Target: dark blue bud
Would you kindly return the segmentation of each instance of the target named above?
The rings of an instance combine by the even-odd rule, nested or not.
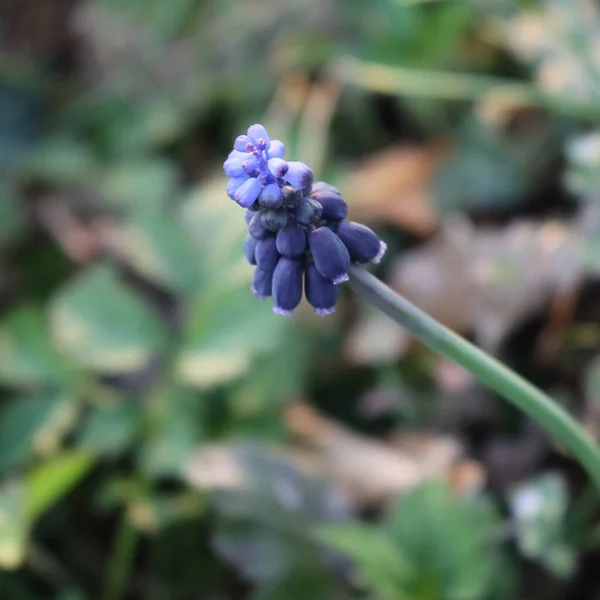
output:
[[[294,212],[295,216],[298,222],[307,225],[315,224],[320,220],[322,212],[322,206],[316,201],[310,198],[305,198],[295,207]]]
[[[320,274],[329,279],[335,284],[348,280],[348,270],[350,262],[350,257],[347,249],[338,236],[331,230],[326,227],[322,227],[314,230],[308,236],[309,245],[315,265]]]
[[[232,199],[234,199],[234,195],[238,188],[249,179],[247,176],[242,176],[244,177],[233,178],[229,180],[226,190],[228,196]]]
[[[270,143],[270,139],[268,134],[266,130],[263,125],[258,124],[250,126],[247,132],[248,136],[252,141],[254,145],[263,150],[269,147]]]
[[[285,151],[285,146],[281,141],[277,140],[273,140],[270,145],[268,154],[272,158],[283,158]]]
[[[251,174],[254,170],[258,168],[259,164],[259,160],[254,156],[250,156],[250,157],[246,159],[242,162],[242,166],[246,174]]]
[[[283,201],[283,196],[281,190],[277,184],[272,183],[263,188],[258,198],[260,204],[264,207],[270,209],[277,209],[282,205]]]
[[[307,202],[309,203],[312,208],[314,212],[314,223],[322,218],[323,208],[320,202],[311,198],[306,198]]]
[[[224,162],[223,166],[225,173],[228,177],[236,178],[245,176],[246,172],[244,169],[244,161],[240,158],[229,158]]]
[[[250,222],[255,215],[255,212],[249,208],[248,208],[245,213],[245,221],[248,226]]]
[[[303,192],[289,185],[282,187],[282,192],[284,200],[283,202],[285,207],[294,207],[302,201],[303,197]]]
[[[234,194],[233,198],[241,207],[247,208],[253,204],[257,198],[262,188],[260,181],[254,178],[250,178],[238,187]]]
[[[274,176],[278,178],[282,178],[286,174],[288,170],[288,164],[284,159],[274,157],[269,160],[268,163],[269,170]]]
[[[283,228],[287,225],[288,221],[288,213],[284,208],[280,208],[276,210],[268,210],[262,211],[262,221],[264,226],[271,231],[277,231]]]
[[[257,266],[264,271],[273,271],[275,268],[280,257],[280,255],[277,249],[275,236],[270,236],[258,241],[256,245],[255,257]]]
[[[318,202],[322,207],[322,218],[326,221],[340,221],[346,218],[348,211],[347,203],[339,196],[330,192],[313,192],[310,197]]]
[[[327,183],[323,182],[317,182],[312,185],[311,193],[319,193],[324,192],[329,193],[333,193],[341,196],[340,191],[335,187]]]
[[[304,259],[282,257],[277,264],[273,276],[273,285],[272,289],[274,301],[274,312],[281,315],[291,316],[294,310],[300,302],[302,297],[304,263]]]
[[[276,242],[277,249],[280,254],[287,257],[294,257],[301,256],[305,252],[307,245],[306,235],[305,231],[295,224],[292,224],[282,229],[277,233]]]
[[[312,171],[310,169],[306,164],[296,161],[288,161],[288,171],[285,177],[285,179],[289,184],[298,189],[306,190],[310,190],[312,185],[313,177]]]
[[[245,237],[244,248],[244,254],[247,260],[250,265],[257,265],[256,257],[255,253],[258,242],[259,241],[249,234]]]
[[[307,266],[305,276],[305,294],[308,301],[313,307],[316,314],[320,316],[324,316],[335,312],[335,304],[339,296],[340,288],[329,279],[321,275],[318,271],[315,265],[312,263]]]
[[[337,234],[348,250],[352,260],[356,262],[363,263],[371,261],[378,263],[381,259],[387,248],[386,246],[371,229],[361,224],[349,221],[342,221],[337,228]]]
[[[276,179],[272,174],[268,173],[262,173],[261,175],[260,173],[260,178],[261,184],[265,187],[271,184],[276,183]]]
[[[252,147],[252,141],[248,136],[244,135],[239,135],[236,139],[234,143],[234,150],[241,152],[249,152],[248,145],[249,143]]]
[[[270,230],[265,227],[263,223],[262,216],[262,212],[256,212],[254,216],[250,222],[248,228],[249,234],[254,238],[258,240],[265,238],[271,234]]]
[[[254,272],[251,290],[255,296],[263,300],[267,297],[272,295],[272,286],[274,271],[263,271],[257,267]]]

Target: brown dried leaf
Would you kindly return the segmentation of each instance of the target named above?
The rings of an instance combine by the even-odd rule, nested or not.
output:
[[[493,351],[513,327],[548,302],[558,290],[562,293],[576,285],[581,273],[581,258],[580,236],[575,228],[562,221],[549,221],[542,223],[520,221],[503,228],[475,229],[465,221],[455,220],[446,224],[443,231],[434,239],[415,251],[406,254],[396,261],[390,283],[393,288],[449,327],[460,332],[474,331],[480,344]]]
[[[426,480],[435,479],[446,479],[454,482],[458,490],[474,485],[475,477],[472,473],[468,476],[455,469],[461,464],[464,471],[468,468],[461,458],[463,451],[461,444],[454,438],[431,435],[427,436],[402,434],[397,434],[391,444],[382,443],[353,432],[321,415],[306,404],[298,403],[289,407],[285,416],[286,423],[298,446],[295,454],[298,460],[329,479],[357,506],[372,506],[387,502]]]
[[[372,157],[352,172],[348,179],[342,186],[350,208],[350,218],[367,223],[385,223],[394,225],[421,236],[428,236],[436,230],[439,221],[429,191],[429,183],[435,171],[447,152],[448,146],[445,142],[439,141],[428,146],[416,146],[394,147]]]
[[[290,448],[273,448],[274,452],[291,461],[303,471],[328,480],[356,507],[377,506],[388,502],[426,480],[443,479],[449,482],[459,494],[470,493],[483,484],[485,477],[483,469],[479,464],[463,459],[463,447],[456,439],[434,435],[398,434],[388,443],[379,442],[355,433],[325,417],[304,403],[299,402],[290,406],[285,415],[285,420],[294,442]],[[190,459],[184,469],[185,476],[192,486],[207,490],[241,489],[246,484],[243,473],[231,449],[224,445],[210,445],[201,447]]]

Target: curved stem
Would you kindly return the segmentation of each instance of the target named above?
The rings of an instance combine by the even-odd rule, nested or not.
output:
[[[600,491],[600,449],[577,422],[552,399],[502,364],[466,340],[451,331],[396,293],[374,276],[361,267],[351,265],[349,287],[404,327],[420,341],[445,357],[460,365],[521,410],[539,422],[569,450],[585,469]]]

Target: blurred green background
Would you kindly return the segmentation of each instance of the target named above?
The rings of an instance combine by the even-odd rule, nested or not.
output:
[[[593,0],[125,0],[3,0],[0,4],[0,600],[595,600],[600,598],[600,528],[598,500],[580,469],[544,432],[460,370],[414,343],[400,328],[344,290],[336,315],[318,319],[304,304],[293,320],[277,316],[248,292],[252,269],[243,261],[244,212],[227,198],[221,166],[236,136],[257,121],[286,143],[288,157],[308,163],[317,175],[342,189],[352,217],[375,229],[390,249],[375,273],[417,304],[545,389],[582,421],[592,437],[600,435],[600,14]]]

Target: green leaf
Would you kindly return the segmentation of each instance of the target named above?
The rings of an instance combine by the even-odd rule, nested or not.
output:
[[[91,468],[94,462],[94,457],[91,453],[83,451],[73,451],[62,453],[46,463],[35,468],[28,476],[25,503],[25,513],[32,522],[38,518],[72,489],[75,485]]]
[[[83,183],[93,181],[99,169],[98,161],[91,150],[89,145],[73,137],[60,135],[55,137],[47,138],[44,143],[26,164],[26,175],[57,184],[76,182]]]
[[[522,167],[513,156],[503,148],[479,146],[467,142],[456,150],[442,165],[434,177],[432,184],[434,201],[442,213],[450,213],[459,209],[479,207],[502,207],[514,204],[525,197],[527,190],[527,182]]]
[[[80,432],[78,443],[79,448],[90,450],[97,454],[111,457],[121,453],[134,443],[141,426],[141,422],[143,415],[141,405],[132,400],[124,399],[111,406],[96,408],[87,418]]]
[[[388,533],[372,526],[356,523],[347,524],[326,526],[319,529],[318,536],[326,545],[339,551],[353,560],[358,567],[362,583],[373,583],[378,593],[378,597],[384,600],[409,600],[412,598],[402,591],[403,583],[411,574],[412,567],[407,559],[393,543]]]
[[[496,587],[495,579],[500,557],[496,540],[499,532],[500,522],[491,508],[483,499],[462,502],[454,497],[445,485],[438,483],[427,483],[413,490],[393,506],[383,524],[379,526],[347,525],[320,529],[320,539],[353,559],[363,580],[374,593],[375,598],[385,600],[440,598],[447,600],[477,600],[487,597]]]
[[[419,590],[427,590],[431,597],[446,598],[450,600],[479,600],[493,588],[494,576],[498,553],[495,541],[501,522],[484,499],[474,499],[469,503],[455,499],[446,485],[439,483],[424,484],[410,492],[406,497],[396,504],[389,515],[387,527],[397,547],[403,555],[410,558],[414,570],[404,581],[405,591],[411,595],[417,595]],[[480,559],[485,554],[486,562]]]
[[[315,533],[322,524],[344,521],[350,515],[347,506],[324,482],[306,476],[280,456],[266,448],[248,445],[238,445],[228,449],[223,447],[224,454],[219,460],[216,454],[212,457],[224,468],[230,460],[232,469],[239,472],[243,480],[238,488],[227,486],[212,493],[211,499],[218,516],[217,530],[213,541],[217,551],[226,561],[237,568],[251,581],[257,584],[256,598],[263,600],[300,600],[304,598],[345,599],[331,573],[330,557],[319,542]],[[198,475],[203,466],[191,463],[189,472]],[[203,465],[210,470],[210,464]]]
[[[568,490],[564,479],[559,474],[549,473],[537,477],[515,488],[510,495],[511,512],[516,522],[518,547],[525,557],[539,561],[558,577],[566,578],[571,575],[576,563],[575,549],[567,542],[567,532],[565,521],[569,500]]]
[[[190,292],[199,285],[197,261],[192,245],[185,236],[181,228],[161,203],[147,205],[137,210],[123,232],[120,249],[127,261],[144,276],[157,283],[165,285],[181,292]]]
[[[21,481],[17,480],[5,481],[0,487],[0,569],[12,570],[18,568],[25,559],[27,539],[29,531],[29,523],[24,509],[25,487]]]
[[[282,341],[289,325],[286,320],[278,318],[273,312],[270,303],[262,302],[253,297],[246,285],[239,287],[218,290],[213,293],[198,294],[190,310],[190,319],[185,328],[185,338],[177,363],[177,372],[183,381],[196,387],[203,388],[222,383],[242,374],[249,368],[255,358],[271,351]]]
[[[226,178],[218,177],[200,186],[185,200],[177,216],[178,221],[193,247],[199,272],[201,291],[245,284],[250,285],[253,269],[247,263],[243,254],[243,243],[248,230],[243,217],[243,210],[225,194]]]
[[[77,416],[77,407],[69,396],[58,394],[47,394],[40,397],[7,401],[0,409],[0,473],[4,472],[26,462],[37,453],[47,453],[55,451],[61,440],[74,424]]]
[[[53,300],[51,307],[51,321],[52,333],[60,349],[76,364],[109,373],[125,373],[141,368],[152,355],[162,350],[167,342],[167,331],[157,315],[118,279],[117,271],[109,265],[99,265],[84,273],[60,290]]]
[[[114,202],[121,207],[128,208],[132,210],[143,210],[148,206],[157,206],[161,203],[172,198],[175,192],[177,181],[177,173],[173,164],[166,160],[141,160],[121,161],[113,168],[103,174],[102,180],[98,182],[103,193],[110,202]]]
[[[165,385],[154,394],[147,408],[149,430],[140,449],[139,457],[141,469],[150,477],[177,477],[181,475],[183,466],[202,438],[203,428],[204,405],[193,391],[174,385]]]
[[[161,432],[145,442],[141,449],[140,460],[142,470],[150,477],[154,478],[162,476],[173,477],[179,476],[182,466],[196,447],[198,440],[194,424],[186,419],[184,415],[172,415],[170,419],[162,425]]]
[[[0,380],[7,384],[15,386],[31,386],[56,383],[66,379],[68,372],[68,367],[52,345],[47,324],[41,311],[34,307],[22,307],[7,314],[2,321],[0,329]]]

